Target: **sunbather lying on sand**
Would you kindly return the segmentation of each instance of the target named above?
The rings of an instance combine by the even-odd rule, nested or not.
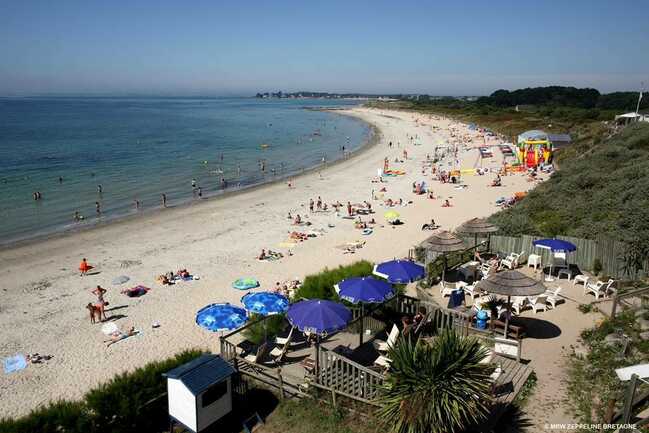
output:
[[[117,331],[109,335],[110,339],[108,340],[104,340],[104,343],[108,343],[106,347],[110,347],[113,344],[117,342],[127,338],[135,335],[139,333],[139,331],[136,331],[134,327],[131,327],[126,333],[119,331]]]

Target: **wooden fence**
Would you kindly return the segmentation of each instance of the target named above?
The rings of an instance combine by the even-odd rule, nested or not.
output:
[[[634,277],[625,271],[622,258],[627,248],[626,244],[602,236],[595,240],[563,236],[559,236],[556,238],[568,241],[576,245],[577,250],[568,255],[569,263],[577,265],[582,270],[592,272],[595,260],[599,259],[602,266],[602,273],[617,279],[625,279]],[[491,250],[505,254],[524,251],[528,255],[532,253],[541,255],[544,263],[549,263],[551,254],[548,250],[538,249],[533,246],[531,242],[541,238],[525,235],[517,237],[493,235],[491,239]],[[649,274],[649,257],[644,263],[644,267],[636,277],[641,278]]]

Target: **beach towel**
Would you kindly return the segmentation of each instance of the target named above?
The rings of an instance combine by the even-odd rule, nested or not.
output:
[[[27,365],[27,361],[24,355],[20,354],[15,355],[4,359],[3,363],[4,369],[4,374],[8,374],[24,369]]]

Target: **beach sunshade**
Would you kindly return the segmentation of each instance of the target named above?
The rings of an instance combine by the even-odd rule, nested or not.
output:
[[[571,252],[577,249],[575,245],[570,242],[558,239],[541,239],[539,240],[533,241],[533,245],[538,248],[550,250],[553,252]]]
[[[344,329],[351,320],[352,316],[351,311],[342,304],[327,300],[321,300],[315,299],[301,301],[291,305],[288,310],[287,317],[291,325],[296,327],[302,332],[324,336]]]
[[[490,293],[508,296],[533,296],[543,294],[546,290],[545,285],[541,282],[527,276],[516,270],[505,271],[494,273],[477,283],[476,286]]]
[[[197,312],[196,317],[196,323],[201,327],[212,332],[227,331],[237,329],[246,323],[248,319],[246,312],[243,308],[237,307],[228,303],[217,303],[208,305]]]
[[[399,213],[393,210],[389,211],[387,211],[384,215],[385,219],[389,221],[392,221],[398,219],[400,215]]]
[[[374,266],[373,274],[385,279],[389,282],[395,284],[405,284],[422,279],[425,275],[425,268],[422,266],[408,260],[394,260],[386,262]]]
[[[258,292],[256,293],[249,293],[242,297],[241,301],[245,309],[250,313],[260,314],[265,316],[285,313],[288,309],[289,305],[289,301],[286,297],[276,293],[266,292]]]
[[[484,219],[478,218],[473,218],[460,225],[456,230],[458,233],[476,234],[493,233],[498,231],[499,227],[495,226]]]
[[[8,374],[24,369],[27,365],[27,361],[24,355],[20,354],[13,355],[15,356],[8,357],[3,360],[4,374]]]
[[[117,277],[112,280],[112,284],[117,285],[123,284],[124,283],[130,280],[131,279],[127,276],[122,275]]]
[[[505,319],[504,337],[507,338],[508,333],[510,309],[511,307],[510,300],[511,296],[532,296],[539,295],[545,292],[546,288],[541,282],[527,276],[516,270],[508,270],[510,271],[497,272],[480,281],[476,284],[476,288],[479,288],[493,294],[497,294],[507,296],[507,308],[509,312]]]
[[[239,278],[233,282],[232,287],[239,290],[248,290],[259,287],[260,285],[259,281],[253,278]]]
[[[354,304],[359,303],[381,303],[393,297],[394,295],[393,288],[388,282],[370,277],[361,277],[359,278],[351,278],[343,280],[334,286],[340,298]]]
[[[424,243],[430,250],[441,253],[461,251],[467,248],[462,239],[447,231],[441,231],[430,236]]]

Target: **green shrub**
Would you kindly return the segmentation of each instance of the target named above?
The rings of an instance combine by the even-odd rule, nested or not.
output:
[[[269,317],[265,320],[253,324],[244,330],[243,333],[246,339],[256,344],[260,344],[264,341],[271,339],[284,329],[286,325],[285,319],[285,315],[281,314],[282,315],[274,315]],[[253,322],[257,321],[262,317],[252,313],[249,321]]]
[[[345,279],[355,277],[361,277],[371,275],[373,268],[373,264],[367,261],[359,261],[350,265],[344,266],[340,266],[334,269],[327,269],[317,274],[306,276],[302,286],[296,291],[295,298],[298,299],[302,298],[309,299],[322,299],[339,300],[334,288],[334,285]]]
[[[592,269],[595,276],[596,276],[602,271],[603,267],[600,259],[599,258],[595,258],[593,262]]]
[[[132,372],[120,374],[109,381],[89,391],[81,401],[58,401],[33,411],[19,419],[0,419],[0,431],[10,433],[29,433],[33,432],[48,433],[100,432],[107,431],[114,433],[140,431],[155,431],[165,428],[167,417],[167,402],[165,398],[160,398],[166,390],[166,382],[161,374],[200,356],[205,352],[198,350],[187,350],[171,358],[146,364]]]

